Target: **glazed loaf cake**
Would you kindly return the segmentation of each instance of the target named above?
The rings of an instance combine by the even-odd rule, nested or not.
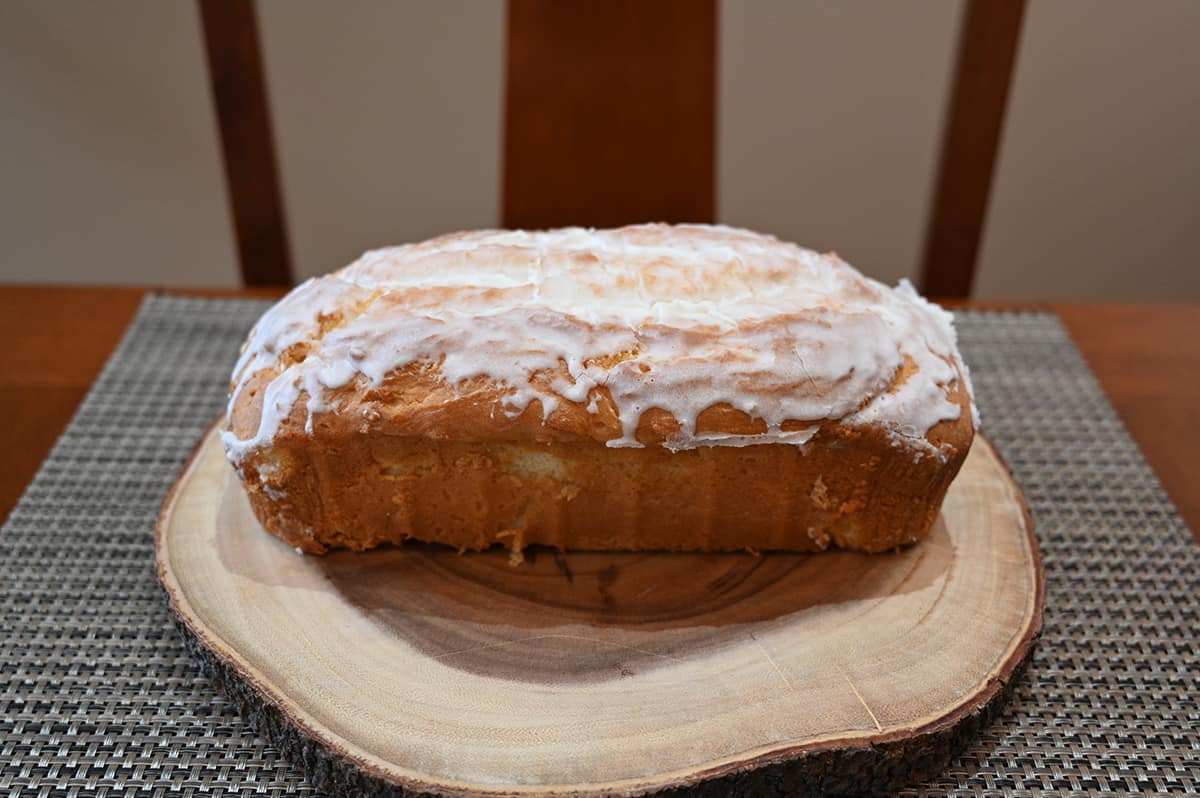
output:
[[[832,254],[820,254],[762,235],[726,227],[645,225],[612,230],[494,231],[464,233],[372,252],[340,271],[303,283],[265,314],[251,333],[234,371],[223,443],[258,519],[269,532],[310,554],[342,547],[358,550],[414,539],[476,551],[499,543],[518,553],[530,543],[579,550],[824,550],[830,545],[877,553],[925,536],[970,445],[976,424],[967,371],[960,358],[950,315],[919,297],[905,281],[895,290],[866,278]]]

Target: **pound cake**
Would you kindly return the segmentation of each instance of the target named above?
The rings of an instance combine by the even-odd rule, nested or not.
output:
[[[958,353],[951,315],[921,298],[906,281],[894,289],[865,277],[833,254],[821,254],[750,231],[705,225],[640,225],[611,230],[489,231],[462,233],[368,253],[345,269],[305,282],[265,313],[250,335],[234,371],[223,442],[256,516],[266,530],[306,553],[368,548],[413,539],[474,551],[503,544],[518,557],[523,546],[539,543],[563,550],[818,551],[834,546],[875,553],[915,541],[927,533],[971,443],[977,422],[966,368]]]

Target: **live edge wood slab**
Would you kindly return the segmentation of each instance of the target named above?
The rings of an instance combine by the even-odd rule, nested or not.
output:
[[[892,788],[933,775],[995,714],[1027,661],[1041,626],[1044,591],[1039,555],[1022,495],[990,443],[978,438],[928,540],[891,554],[749,555],[614,554],[536,551],[516,568],[501,551],[465,555],[421,545],[354,554],[302,557],[261,530],[210,431],[164,504],[156,535],[159,576],[188,647],[250,723],[306,770],[315,786],[344,795],[505,796],[855,794]]]

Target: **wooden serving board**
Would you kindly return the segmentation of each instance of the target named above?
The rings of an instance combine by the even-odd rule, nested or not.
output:
[[[989,442],[977,439],[929,539],[892,554],[749,555],[627,554],[528,552],[525,564],[511,567],[505,550],[465,555],[420,544],[362,554],[300,555],[259,528],[214,433],[208,434],[164,504],[157,531],[158,570],[173,612],[191,648],[250,721],[306,768],[318,786],[351,794],[521,795],[638,795],[685,787],[711,795],[862,792],[932,775],[998,708],[1041,628],[1043,589],[1039,557],[1023,498]]]

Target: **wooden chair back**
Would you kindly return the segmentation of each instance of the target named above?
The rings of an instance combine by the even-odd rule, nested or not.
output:
[[[508,0],[501,222],[506,227],[541,228],[573,224],[603,227],[643,221],[711,221],[715,219],[716,124],[718,9],[715,0]],[[921,281],[924,292],[941,297],[966,297],[970,292],[1024,9],[1024,0],[967,0],[923,260]],[[246,285],[287,285],[293,281],[253,0],[199,0],[242,276]]]

